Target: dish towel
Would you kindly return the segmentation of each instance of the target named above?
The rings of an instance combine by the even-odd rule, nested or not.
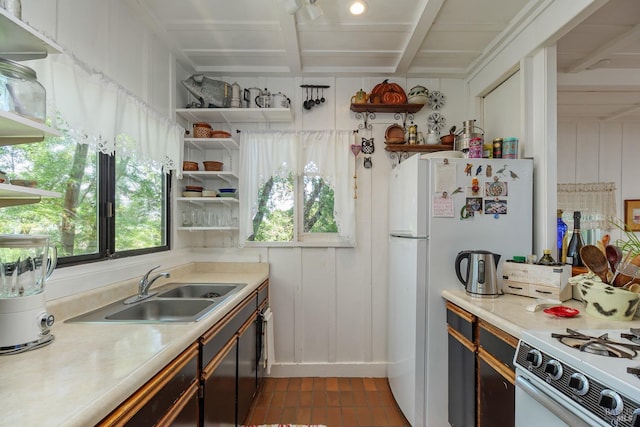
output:
[[[263,312],[263,346],[262,353],[263,361],[262,359],[263,366],[266,370],[266,374],[270,375],[271,367],[275,359],[274,341],[274,337],[273,314],[269,306]]]

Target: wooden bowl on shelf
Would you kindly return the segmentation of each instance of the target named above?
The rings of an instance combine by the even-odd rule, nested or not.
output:
[[[222,171],[223,167],[223,163],[218,161],[203,161],[203,163],[205,171]]]
[[[405,132],[402,126],[398,124],[392,124],[386,129],[385,134],[385,144],[405,144]]]
[[[197,171],[199,170],[199,166],[197,162],[187,161],[183,161],[183,171]]]
[[[440,136],[440,140],[442,144],[451,145],[453,144],[455,139],[455,135],[453,134],[449,134],[441,137]]]

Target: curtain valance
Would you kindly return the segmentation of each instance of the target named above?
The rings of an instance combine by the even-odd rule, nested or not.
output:
[[[172,170],[181,171],[184,129],[175,122],[154,110],[140,99],[104,74],[90,67],[69,52],[50,56],[45,60],[34,61],[30,66],[36,70],[39,80],[47,90],[47,112],[53,126],[68,133],[79,143],[89,144],[93,148],[105,154],[125,156],[135,153],[139,159],[153,162],[161,166],[165,172]]]

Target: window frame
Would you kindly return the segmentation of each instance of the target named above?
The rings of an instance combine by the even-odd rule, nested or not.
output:
[[[298,174],[294,173],[293,186],[294,211],[293,220],[293,237],[292,241],[244,241],[245,247],[254,247],[258,248],[263,247],[353,247],[355,246],[342,238],[338,232],[321,232],[311,233],[302,231],[304,220],[304,180],[305,176],[319,176],[316,174],[310,174],[306,173]]]
[[[172,178],[172,172],[166,174],[162,172],[164,192],[165,244],[153,247],[115,252],[116,243],[115,236],[117,213],[115,186],[116,156],[102,153],[97,153],[98,182],[96,186],[98,190],[97,226],[98,230],[98,249],[96,253],[62,257],[58,259],[57,267],[67,267],[109,260],[167,251],[171,250],[171,239],[172,217],[171,212]]]

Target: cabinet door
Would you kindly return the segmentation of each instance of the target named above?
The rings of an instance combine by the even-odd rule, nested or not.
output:
[[[203,408],[203,425],[212,427],[233,426],[237,425],[236,418],[236,402],[237,386],[236,382],[237,366],[237,336],[234,335],[212,362],[210,371],[204,373]]]
[[[196,400],[196,408],[189,413],[187,407],[193,408],[192,397],[197,395],[198,383],[197,379],[198,359],[198,345],[195,343],[182,353],[108,416],[97,425],[102,426],[111,426],[146,427],[152,425],[188,425],[194,427],[198,425],[198,413]],[[181,424],[174,424],[178,418],[185,421]]]
[[[254,314],[243,326],[240,330],[238,336],[238,422],[243,423],[249,413],[250,407],[257,388],[257,344],[258,346],[256,320],[258,316]]]
[[[476,351],[474,326],[476,317],[451,303],[447,303],[448,357],[448,421],[452,427],[474,427],[476,423]]]
[[[448,385],[449,389],[448,396],[448,421],[452,427],[474,427],[476,420],[476,386],[475,381],[476,377],[475,356],[473,343],[463,341],[450,332],[448,339],[448,349],[449,353],[448,362]]]
[[[499,426],[504,427],[508,427],[515,426],[515,386],[509,379],[505,378],[504,373],[501,368],[501,364],[489,355],[484,350],[480,349],[478,355],[478,413],[479,421],[478,426],[483,427]]]

